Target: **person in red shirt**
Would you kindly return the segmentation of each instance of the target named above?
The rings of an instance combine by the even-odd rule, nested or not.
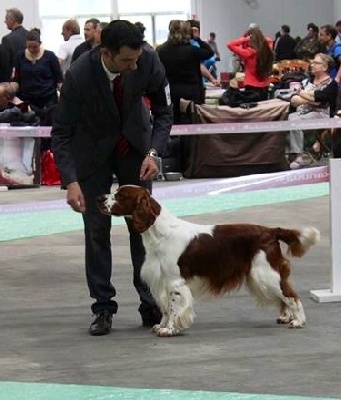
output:
[[[245,89],[259,93],[260,100],[266,100],[268,97],[269,77],[272,69],[273,61],[273,54],[268,41],[264,36],[262,32],[259,28],[252,28],[248,30],[248,35],[235,39],[227,43],[228,49],[237,54],[243,63],[245,75],[244,82]]]

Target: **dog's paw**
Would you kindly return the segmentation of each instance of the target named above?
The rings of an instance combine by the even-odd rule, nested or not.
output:
[[[160,337],[169,337],[176,336],[179,332],[179,330],[174,328],[168,327],[159,327],[155,333]]]
[[[286,308],[284,308],[279,317],[277,319],[277,324],[288,324],[293,320],[293,316],[290,311]]]
[[[294,320],[296,319],[293,320],[289,323],[288,328],[294,329],[303,328],[305,324],[302,322],[298,320]]]
[[[288,314],[284,314],[286,315],[280,315],[277,319],[277,321],[276,319],[277,324],[289,324],[293,319],[294,318],[290,315]]]
[[[161,326],[160,324],[156,324],[151,328],[151,332],[154,333],[158,334],[156,333],[160,330]]]

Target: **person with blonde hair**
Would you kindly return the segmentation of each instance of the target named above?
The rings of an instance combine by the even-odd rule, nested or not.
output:
[[[80,27],[78,21],[74,19],[69,19],[63,23],[61,35],[62,35],[65,41],[61,44],[57,55],[60,63],[63,74],[64,75],[70,66],[73,53],[76,47],[83,42],[83,38],[80,34]]]
[[[238,55],[244,66],[245,77],[244,82],[245,89],[255,92],[259,94],[259,100],[266,100],[268,97],[268,88],[270,83],[269,78],[272,69],[273,61],[273,54],[268,41],[259,28],[250,28],[246,35],[228,42],[227,45],[228,49]]]
[[[191,45],[190,41],[191,37],[191,29],[189,21],[179,20],[172,20],[169,25],[169,32],[167,41],[161,45],[156,49],[165,68],[167,77],[170,85],[170,93],[174,109],[174,124],[180,123],[180,98],[194,101],[197,105],[203,102],[203,94],[204,90],[202,76],[200,68],[201,62],[213,56],[213,51],[209,45],[198,37],[194,39],[197,43],[198,47]]]

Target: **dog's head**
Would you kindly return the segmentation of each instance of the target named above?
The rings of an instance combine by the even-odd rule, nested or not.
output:
[[[132,222],[132,228],[139,233],[146,231],[155,221],[156,217],[160,214],[161,207],[151,196],[149,190],[143,187],[132,185],[123,185],[117,189],[115,193],[107,194],[98,197],[97,202],[99,208],[102,213],[106,215],[121,216],[131,218]]]

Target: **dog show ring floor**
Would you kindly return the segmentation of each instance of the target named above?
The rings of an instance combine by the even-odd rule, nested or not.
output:
[[[132,285],[132,274],[127,231],[122,218],[112,219],[113,282],[117,290],[118,314],[114,316],[112,334],[102,337],[90,337],[87,330],[92,318],[84,271],[84,248],[81,216],[71,211],[65,203],[65,192],[56,187],[7,190],[0,193],[0,242],[1,250],[0,289],[1,295],[0,400],[134,400],[212,400],[288,400],[341,399],[341,303],[317,303],[310,298],[310,290],[330,288],[331,255],[328,166],[304,170],[226,179],[186,180],[179,182],[156,182],[153,194],[170,212],[189,221],[202,224],[232,223],[243,222],[286,227],[316,226],[321,232],[321,241],[302,258],[292,260],[292,283],[301,297],[307,316],[305,329],[290,329],[276,324],[277,310],[258,307],[248,293],[242,290],[228,298],[196,302],[196,316],[193,326],[181,335],[173,338],[158,338],[142,327],[138,312],[138,299]]]

